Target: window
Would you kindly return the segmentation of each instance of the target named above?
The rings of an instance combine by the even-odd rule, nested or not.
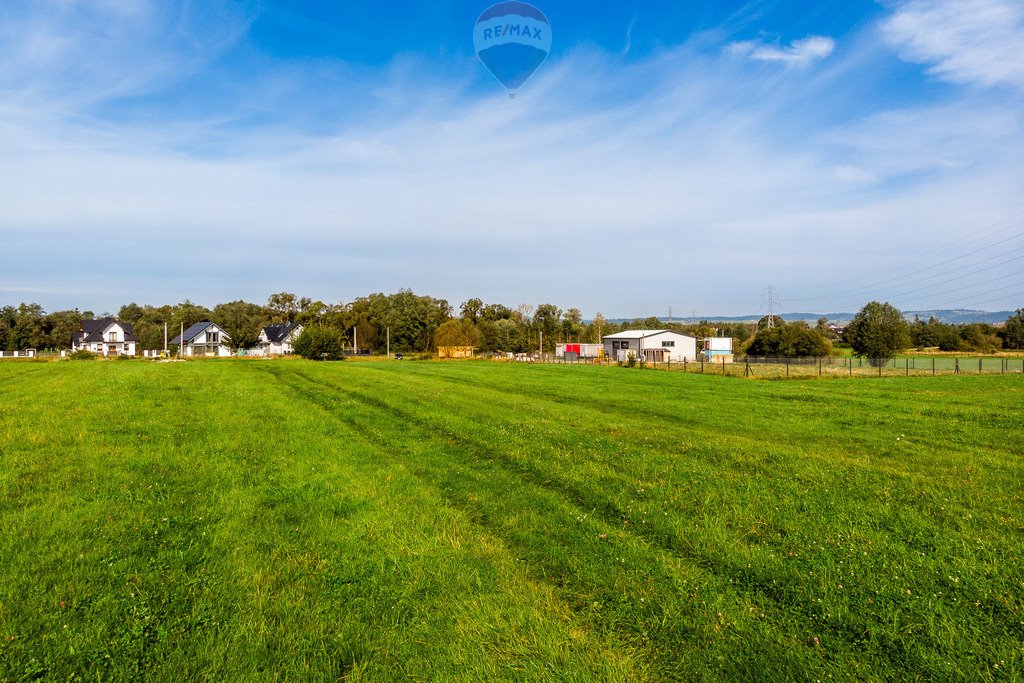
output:
[[[215,344],[219,344],[219,333],[215,331],[208,332],[208,343]]]
[[[673,340],[669,340],[671,341],[662,341],[662,347],[674,347],[675,345],[675,341]]]
[[[123,346],[123,350],[125,353],[129,352],[130,348],[128,343],[124,343]]]
[[[110,331],[108,334],[108,340],[109,342],[113,342],[117,341],[117,338],[116,331]]]

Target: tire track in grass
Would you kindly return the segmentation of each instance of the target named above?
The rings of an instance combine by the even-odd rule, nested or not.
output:
[[[268,371],[288,393],[329,418],[333,428],[328,428],[333,438],[348,438],[365,445],[366,456],[358,456],[365,464],[386,465],[400,469],[443,502],[450,503],[450,499],[431,477],[426,477],[416,465],[416,456],[425,451],[417,446],[416,434],[406,434],[407,443],[393,437],[374,420],[354,420],[344,404],[351,398],[345,395],[326,392],[305,382],[298,375],[273,367]],[[562,627],[565,640],[562,646],[567,652],[585,648],[592,657],[601,653],[603,659],[592,661],[589,667],[581,667],[602,679],[615,680],[623,674],[615,668],[633,671],[628,680],[646,680],[644,661],[628,643],[618,642],[608,645],[603,642],[609,639],[607,634],[596,637],[568,628],[577,622],[578,618],[568,616],[573,613],[552,584],[528,573],[524,574],[516,562],[516,553],[501,536],[484,527],[486,538],[494,539],[483,544],[491,548],[500,547],[511,563],[508,567],[521,582],[538,586],[539,597],[548,592],[559,601],[554,611],[547,605],[534,605],[534,613],[544,613],[545,619]],[[468,530],[480,530],[476,517],[460,506],[451,505],[464,521]],[[510,601],[505,608],[513,617],[520,606],[518,599]],[[407,457],[401,457],[395,452],[396,444],[408,447],[401,450]],[[522,678],[533,670],[528,666],[517,678]],[[487,554],[473,554],[482,562]],[[561,670],[560,676],[568,673],[570,680],[575,674]],[[503,574],[507,569],[495,569]]]
[[[821,607],[814,606],[809,597],[800,598],[796,589],[798,582],[806,583],[806,577],[792,576],[786,595],[779,595],[782,588],[739,563],[724,556],[707,555],[694,549],[689,552],[674,543],[658,543],[659,539],[647,536],[645,540],[653,542],[672,554],[679,554],[709,568],[713,576],[725,577],[768,599],[786,596],[795,610],[809,616],[825,616]],[[478,459],[484,459],[493,452],[494,446],[470,438],[459,432],[440,426],[447,423],[442,419],[419,416],[387,402],[394,394],[386,394],[386,398],[369,395],[352,387],[342,387],[304,375],[306,381],[330,391],[339,391],[356,398],[373,410],[389,412],[406,423],[413,423],[422,431],[431,436],[439,434],[447,441],[465,450],[474,451]],[[833,635],[839,634],[850,643],[863,642],[881,624],[850,615],[845,618],[833,618],[829,615]],[[544,488],[552,488],[549,473],[531,464],[523,475],[523,463],[513,454],[505,453],[505,470],[516,475],[525,483]],[[918,646],[910,647],[898,639],[894,639],[882,648],[889,651],[886,661],[921,662],[916,653]],[[606,499],[599,501],[583,496],[578,489],[562,488],[560,494],[565,495],[579,508],[584,510],[592,503],[607,503]],[[605,513],[605,521],[611,521],[607,517],[617,517],[621,510],[599,506],[596,511]],[[876,651],[865,655],[873,657],[883,654]],[[444,409],[435,409],[442,414]]]
[[[376,432],[360,421],[366,410],[343,419],[373,435],[384,449],[404,440],[422,444],[433,442],[434,449],[402,448],[409,456],[401,461],[407,468],[412,460],[422,464],[413,471],[439,488],[453,504],[463,509],[478,523],[532,557],[533,570],[564,593],[577,610],[588,611],[591,605],[584,596],[601,598],[592,604],[615,607],[594,620],[595,626],[631,633],[642,642],[682,649],[699,661],[706,653],[705,645],[722,636],[723,624],[716,623],[715,610],[721,608],[757,611],[761,609],[728,586],[726,578],[702,567],[680,566],[677,547],[669,551],[630,531],[613,533],[615,549],[629,557],[630,568],[619,568],[608,552],[614,544],[595,542],[599,531],[609,527],[605,519],[583,521],[589,513],[536,477],[524,479],[515,461],[504,462],[505,467],[490,467],[487,450],[451,432],[439,431],[435,424],[418,420],[408,413],[369,396],[297,373],[307,387],[291,386],[317,403],[328,390],[362,402],[371,412],[382,412],[397,419],[396,423],[411,427],[398,436]],[[770,652],[781,676],[813,667],[810,662],[796,663],[803,650],[778,642],[778,632],[770,632],[753,621],[727,635],[740,641],[728,644],[733,657],[748,658]],[[666,673],[691,678],[697,670],[712,671],[720,662],[703,661],[705,669],[679,668],[679,661],[656,646],[652,655]],[[519,504],[513,510],[471,493],[475,486],[485,487],[489,483],[500,492],[514,492]],[[643,591],[644,582],[670,604],[643,605],[638,616],[637,606],[622,598],[623,593]],[[524,509],[545,511],[544,539],[519,528]],[[552,514],[564,519],[576,518],[591,537],[591,543],[581,547],[579,534],[560,531],[550,524]],[[443,455],[454,447],[474,451],[476,463],[460,463],[469,470],[452,471],[453,461]],[[705,586],[690,594],[680,589],[689,582],[713,585],[711,593],[697,606],[698,595]],[[586,552],[563,559],[567,549]],[[769,602],[771,597],[762,595],[757,602]],[[779,613],[779,621],[789,621],[786,614]],[[800,631],[798,624],[789,624],[792,631]],[[765,672],[774,666],[764,661]],[[611,578],[603,573],[614,567]],[[427,455],[430,462],[417,459]]]

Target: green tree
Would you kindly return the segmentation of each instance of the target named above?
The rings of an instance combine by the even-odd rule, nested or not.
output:
[[[262,306],[240,300],[234,302],[218,304],[213,310],[212,322],[216,323],[225,330],[230,338],[232,346],[237,349],[248,349],[255,346],[259,336],[260,331],[268,322],[267,310]]]
[[[1006,321],[1001,333],[1003,343],[1006,348],[1017,349],[1024,349],[1024,308],[1016,310],[1015,314],[1011,315]]]
[[[447,321],[438,327],[435,334],[435,348],[446,346],[468,346],[479,347],[480,335],[475,326],[467,319],[457,320],[453,319]]]
[[[82,313],[76,310],[58,311],[46,315],[43,327],[47,330],[48,338],[46,347],[56,349],[65,349],[70,347],[71,336],[80,330],[83,318]]]
[[[593,343],[600,343],[603,336],[607,333],[606,330],[608,324],[606,318],[599,312],[597,312],[588,327],[588,331],[589,341]]]
[[[482,300],[478,298],[472,298],[462,304],[460,308],[460,317],[464,320],[468,320],[475,324],[480,318],[484,308],[484,304]]]
[[[757,323],[757,328],[758,330],[771,327],[778,328],[785,327],[787,323],[781,316],[775,315],[769,316],[765,314]],[[771,325],[768,324],[770,320]]]
[[[552,304],[540,304],[534,313],[533,320],[536,331],[543,333],[544,351],[553,351],[556,343],[558,334],[561,329],[561,323],[562,311]]]
[[[866,305],[856,314],[846,330],[847,339],[856,354],[877,361],[883,361],[893,357],[899,352],[911,346],[911,341],[908,324],[899,310],[890,304],[873,301]]]
[[[271,322],[276,323],[285,323],[292,322],[299,311],[299,300],[294,293],[287,292],[281,292],[268,296],[267,307],[271,316]]]
[[[346,339],[341,331],[332,327],[311,326],[305,328],[296,340],[293,346],[295,353],[307,359],[314,360],[343,360],[343,345]]]
[[[806,357],[825,357],[830,355],[832,351],[832,343],[816,329],[811,329],[805,324],[801,325],[794,323],[781,328],[764,328],[758,331],[746,350],[747,354],[753,356]]]

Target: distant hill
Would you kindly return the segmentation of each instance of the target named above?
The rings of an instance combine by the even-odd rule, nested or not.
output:
[[[1014,311],[998,311],[994,312],[966,309],[943,309],[940,310],[904,311],[904,316],[909,320],[913,320],[915,315],[926,321],[933,316],[941,322],[950,324],[985,323],[993,324],[1005,322],[1007,318],[1013,315]],[[843,323],[851,321],[856,313],[849,312],[837,312],[827,313],[785,312],[777,315],[788,321],[804,320],[813,323],[823,316],[833,323]],[[718,316],[712,315],[693,317],[673,317],[670,322],[695,323],[705,320],[711,322],[756,322],[765,314],[742,316]],[[609,322],[620,323],[632,320],[628,318],[609,319]]]

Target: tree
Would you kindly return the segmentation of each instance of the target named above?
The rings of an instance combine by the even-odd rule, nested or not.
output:
[[[454,346],[466,346],[479,347],[480,335],[475,326],[468,319],[459,320],[451,319],[439,326],[435,333],[435,347]]]
[[[460,317],[464,320],[468,320],[474,323],[478,322],[484,308],[483,300],[477,298],[472,298],[462,304],[460,308]]]
[[[781,317],[777,315],[770,315],[772,316],[764,315],[757,323],[757,329],[772,328],[770,327],[780,328],[786,326],[786,321]]]
[[[271,312],[272,322],[279,323],[285,323],[292,322],[299,309],[299,301],[295,294],[287,292],[273,294],[268,297],[267,308]]]
[[[856,314],[846,330],[847,339],[856,354],[880,361],[891,358],[900,351],[910,347],[911,343],[908,324],[899,310],[890,304],[873,301],[866,305]]]
[[[267,313],[265,308],[259,305],[240,300],[234,302],[219,304],[213,309],[213,321],[222,327],[231,339],[232,346],[238,349],[249,349],[256,345],[261,328],[267,323]]]
[[[544,345],[545,349],[553,350],[556,342],[556,337],[561,328],[561,323],[562,311],[553,304],[540,304],[537,308],[532,320],[538,332],[542,332],[544,336]]]
[[[304,328],[302,332],[296,340],[293,346],[294,351],[304,358],[312,360],[340,360],[344,358],[342,349],[345,339],[343,334],[338,328],[313,326]]]
[[[607,319],[599,312],[597,312],[594,317],[589,327],[590,331],[589,337],[591,342],[597,343],[601,342],[603,336],[607,325]]]
[[[808,357],[825,357],[830,355],[832,351],[832,344],[827,338],[815,329],[810,329],[806,324],[802,325],[794,323],[781,328],[764,328],[759,330],[746,350],[747,354],[753,356]]]
[[[1024,308],[1015,310],[1017,311],[1007,319],[1001,334],[1005,348],[1024,349]]]

